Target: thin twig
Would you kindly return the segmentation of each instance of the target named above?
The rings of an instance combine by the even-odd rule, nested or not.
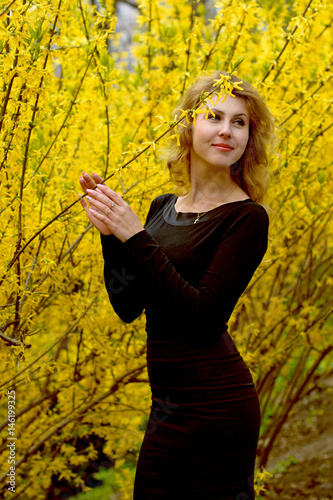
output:
[[[187,76],[188,76],[189,63],[191,52],[191,42],[192,38],[191,37],[194,25],[194,15],[195,5],[194,7],[195,0],[191,0],[191,11],[190,24],[190,28],[188,40],[188,45],[186,53],[187,55],[185,71],[184,78],[183,86],[181,94],[183,96],[184,92],[185,92]]]
[[[291,118],[301,109],[302,109],[304,105],[308,103],[313,97],[325,84],[331,80],[332,76],[327,79],[327,80],[320,84],[320,86],[316,88],[308,98],[304,100],[302,104],[289,115],[288,116],[288,117],[277,125],[280,127],[281,127]]]
[[[52,149],[64,127],[76,102],[76,100],[81,89],[85,78],[87,74],[90,64],[94,56],[96,48],[95,46],[87,65],[84,73],[80,80],[79,84],[76,90],[74,97],[71,101],[69,108],[61,125],[53,140],[50,145],[33,174],[26,185],[24,187],[30,182],[37,173]]]
[[[238,42],[241,36],[243,27],[244,25],[247,12],[248,11],[244,10],[243,16],[239,27],[237,36],[231,49],[228,59],[225,64],[224,70],[227,71],[230,63],[231,62],[234,55],[235,51],[237,47]]]
[[[19,340],[13,338],[5,335],[1,330],[0,332],[0,338],[4,340],[7,344],[14,346],[19,346],[23,345],[26,348],[30,348],[32,344],[28,344]]]
[[[210,58],[217,44],[220,33],[223,27],[225,26],[225,22],[223,21],[219,26],[216,32],[214,41],[212,45],[208,54],[206,54],[204,61],[202,65],[201,70],[205,70],[206,69]],[[231,0],[226,8],[227,9],[229,9],[230,8],[233,2],[233,0]]]
[[[297,24],[294,28],[292,32],[288,37],[283,47],[275,60],[271,65],[269,69],[263,79],[261,83],[265,83],[264,82],[278,62],[281,57],[286,49],[291,39],[295,33],[299,26],[299,24]],[[306,12],[307,12],[310,7],[313,0],[309,0],[309,1],[301,17],[305,17]]]
[[[1,388],[5,386],[14,380],[21,375],[26,371],[49,352],[60,342],[66,338],[73,330],[77,325],[82,318],[86,315],[88,311],[93,305],[96,302],[97,298],[96,296],[88,305],[84,312],[80,315],[77,319],[67,330],[63,335],[52,344],[50,348],[49,348],[45,351],[22,370],[14,376],[3,383],[0,387]]]
[[[10,4],[5,7],[0,14],[0,17],[8,11],[9,11],[11,7],[17,0],[13,0]]]

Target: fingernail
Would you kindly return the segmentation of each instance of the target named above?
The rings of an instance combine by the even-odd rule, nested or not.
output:
[[[88,196],[86,196],[86,199],[89,201],[91,201],[91,198]]]

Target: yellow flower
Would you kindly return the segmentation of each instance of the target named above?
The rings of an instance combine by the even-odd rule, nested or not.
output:
[[[182,114],[181,114],[179,119],[182,119],[182,117],[185,117],[188,124],[190,123],[190,121],[188,117],[188,115],[191,110],[184,110],[180,108],[180,109],[182,112]]]

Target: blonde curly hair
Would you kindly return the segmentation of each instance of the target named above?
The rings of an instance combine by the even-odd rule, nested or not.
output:
[[[269,178],[268,164],[269,160],[269,153],[272,149],[275,141],[274,126],[274,119],[262,96],[251,84],[231,74],[230,82],[239,83],[242,90],[234,88],[232,94],[244,100],[248,109],[250,122],[248,143],[245,151],[240,159],[230,167],[231,177],[251,199],[257,202],[262,202],[268,186]],[[166,155],[167,164],[169,169],[171,181],[183,191],[189,191],[190,185],[190,152],[192,145],[192,131],[193,121],[189,113],[188,118],[191,123],[187,124],[185,116],[181,123],[187,127],[178,126],[179,140],[178,146],[176,139],[172,139]],[[210,92],[216,89],[214,80],[219,80],[221,74],[228,75],[223,72],[214,72],[212,75],[199,77],[187,91],[178,107],[174,110],[173,115],[181,116],[183,110],[194,109],[199,103],[204,92]]]

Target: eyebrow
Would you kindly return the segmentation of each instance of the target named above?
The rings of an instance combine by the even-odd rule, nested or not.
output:
[[[212,111],[215,113],[224,114],[222,115],[226,114],[222,111],[215,108],[211,108],[211,112]],[[245,116],[247,118],[249,117],[244,113],[235,113],[237,114],[233,115],[234,117],[239,116]]]

